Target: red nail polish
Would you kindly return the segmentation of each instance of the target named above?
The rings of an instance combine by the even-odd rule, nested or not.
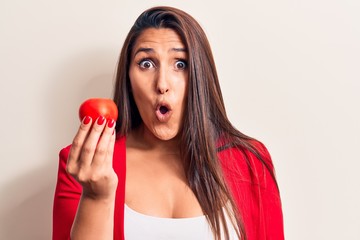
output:
[[[87,116],[85,116],[83,120],[83,124],[86,125],[90,123],[91,119],[91,117]]]
[[[103,116],[100,116],[97,120],[97,124],[100,125],[102,125],[104,123],[105,119]]]
[[[108,127],[111,128],[114,126],[115,122],[113,119],[112,120],[108,122]]]

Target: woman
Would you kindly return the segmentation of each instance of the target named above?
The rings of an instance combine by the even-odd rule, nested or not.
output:
[[[198,23],[184,11],[168,7],[156,7],[143,12],[136,21],[125,40],[118,65],[114,97],[120,116],[116,123],[112,120],[84,118],[72,144],[60,152],[60,163],[54,205],[53,239],[152,239],[284,239],[281,203],[271,160],[266,148],[259,142],[241,133],[233,127],[227,118],[214,62],[208,40]]]

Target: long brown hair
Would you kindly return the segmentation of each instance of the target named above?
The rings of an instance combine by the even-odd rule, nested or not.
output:
[[[142,121],[130,89],[129,68],[133,47],[139,35],[147,28],[170,28],[178,33],[188,51],[188,60],[189,82],[188,87],[186,113],[184,117],[184,126],[181,132],[181,141],[180,146],[183,163],[189,186],[195,194],[210,225],[216,239],[221,239],[221,229],[224,229],[225,238],[229,239],[229,233],[223,208],[233,217],[233,224],[240,239],[247,239],[241,216],[228,187],[225,182],[218,156],[218,152],[230,147],[237,147],[243,152],[249,151],[255,154],[273,174],[272,166],[268,166],[252,143],[253,139],[243,134],[234,128],[227,117],[214,61],[209,43],[203,30],[196,20],[188,14],[178,9],[170,7],[155,7],[145,11],[138,17],[126,38],[122,49],[118,65],[115,87],[114,98],[119,110],[119,118],[116,125],[118,134],[125,135],[138,126]],[[249,159],[244,155],[250,169]]]

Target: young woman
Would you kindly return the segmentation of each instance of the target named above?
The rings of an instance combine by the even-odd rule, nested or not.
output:
[[[212,53],[207,38],[198,23],[187,13],[171,7],[154,7],[142,13],[136,21],[125,40],[118,65],[114,99],[119,109],[119,120],[107,121],[102,117],[95,119],[85,116],[71,145],[61,150],[58,178],[54,201],[53,240],[102,239],[220,239],[279,240],[284,239],[281,203],[271,158],[263,144],[235,129],[227,118]]]

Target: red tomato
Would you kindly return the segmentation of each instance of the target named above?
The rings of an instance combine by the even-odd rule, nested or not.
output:
[[[118,110],[116,104],[112,101],[114,100],[103,98],[92,98],[87,100],[82,103],[79,109],[79,113],[80,121],[82,121],[86,115],[92,118],[92,122],[95,122],[98,117],[101,116],[105,117],[105,119],[110,120],[112,119],[116,121],[118,116]]]

